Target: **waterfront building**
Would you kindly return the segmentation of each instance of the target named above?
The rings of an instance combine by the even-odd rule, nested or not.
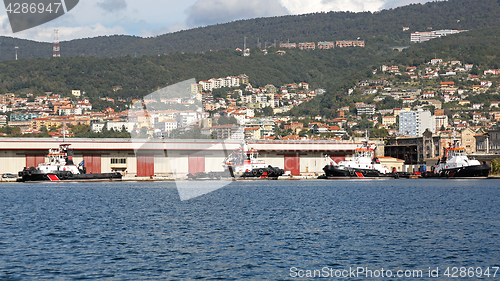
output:
[[[208,171],[223,171],[222,162],[227,155],[240,147],[240,140],[227,140],[223,142],[215,140],[144,140],[144,142],[134,142],[130,139],[80,139],[72,138],[66,140],[74,151],[74,162],[79,163],[84,160],[88,173],[104,173],[116,171],[123,173],[125,177],[146,177],[155,176],[184,177],[189,173]],[[257,149],[260,154],[260,159],[269,165],[281,167],[293,175],[319,175],[323,173],[322,169],[327,164],[323,155],[329,155],[338,162],[353,154],[359,143],[343,143],[328,141],[249,141],[248,147]],[[33,138],[0,138],[0,145],[0,173],[16,173],[26,167],[36,166],[45,161],[45,157],[49,149],[58,147],[63,139]]]

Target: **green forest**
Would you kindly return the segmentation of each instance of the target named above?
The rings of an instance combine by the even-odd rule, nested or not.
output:
[[[425,31],[430,27],[435,30],[442,29],[464,29],[468,30],[500,26],[500,0],[451,0],[421,4],[412,4],[408,6],[371,13],[333,12],[251,19],[185,30],[150,38],[145,38],[130,36],[105,36],[67,41],[61,38],[61,56],[66,57],[140,57],[144,55],[158,55],[176,52],[205,52],[216,50],[242,48],[245,35],[249,47],[266,47],[288,41],[293,42],[351,40],[360,38],[370,43],[373,38],[387,37],[397,45],[409,45],[410,32]],[[52,56],[52,44],[0,36],[0,60],[13,60],[15,56],[14,47],[19,47],[19,57],[27,59],[41,57],[48,58]],[[409,31],[403,32],[402,27],[410,27]]]
[[[229,50],[214,51],[202,54],[188,53],[175,53],[159,56],[145,56],[138,58],[125,57],[121,58],[40,58],[28,60],[6,61],[0,63],[0,94],[13,93],[22,95],[28,93],[39,95],[49,92],[70,96],[71,90],[80,89],[93,103],[103,97],[129,100],[133,98],[140,98],[160,88],[189,79],[194,78],[198,81],[233,75],[247,74],[253,87],[262,87],[268,84],[279,86],[288,83],[309,82],[313,88],[329,88],[347,81],[354,82],[361,77],[356,73],[361,69],[371,69],[385,58],[397,55],[394,51],[383,45],[383,38],[379,41],[374,41],[374,45],[364,48],[349,48],[329,50],[302,51],[298,50],[287,50],[287,54],[281,56],[272,51],[267,55],[262,54],[259,49],[253,48],[251,57],[242,57],[240,52]],[[113,91],[114,86],[120,86],[121,90]]]

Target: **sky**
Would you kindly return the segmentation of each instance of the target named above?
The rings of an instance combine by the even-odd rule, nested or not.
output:
[[[368,11],[372,12],[407,5],[413,3],[425,3],[431,0],[182,0],[80,0],[76,7],[64,15],[54,20],[34,28],[16,33],[12,32],[5,6],[0,5],[0,35],[45,42],[53,42],[54,29],[58,29],[60,41],[109,35],[128,35],[144,37],[152,37],[163,34],[197,27],[229,22],[243,19],[334,11],[350,11],[355,12]]]

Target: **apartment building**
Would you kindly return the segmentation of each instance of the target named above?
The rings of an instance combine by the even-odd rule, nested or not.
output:
[[[408,112],[400,112],[399,117],[399,134],[403,136],[414,137],[420,137],[426,129],[434,133],[436,127],[434,123],[434,120],[430,111],[410,111]]]
[[[304,43],[299,43],[299,49],[302,50],[315,50],[316,46],[314,42],[306,42]]]
[[[318,42],[318,49],[331,49],[335,48],[335,43],[333,42]]]
[[[336,41],[336,47],[344,48],[345,47],[365,47],[365,41],[359,40],[354,40],[348,41],[345,40],[341,41]]]

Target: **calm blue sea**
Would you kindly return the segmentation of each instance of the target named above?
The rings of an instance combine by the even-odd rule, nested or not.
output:
[[[0,184],[0,280],[56,279],[161,280],[217,279],[222,280],[294,280],[320,273],[332,280],[341,279],[331,275],[351,272],[348,279],[369,280],[376,277],[362,274],[353,279],[352,269],[362,269],[381,275],[382,269],[390,270],[395,281],[397,271],[423,273],[422,277],[404,279],[426,280],[454,280],[444,275],[447,268],[474,268],[474,273],[463,280],[478,280],[479,268],[492,274],[500,264],[500,180],[404,180],[365,181],[251,181],[237,182],[209,194],[187,201],[180,201],[174,182],[154,182]],[[438,271],[438,278],[429,278],[429,269]],[[500,269],[495,278],[491,275],[489,279],[500,280]]]

